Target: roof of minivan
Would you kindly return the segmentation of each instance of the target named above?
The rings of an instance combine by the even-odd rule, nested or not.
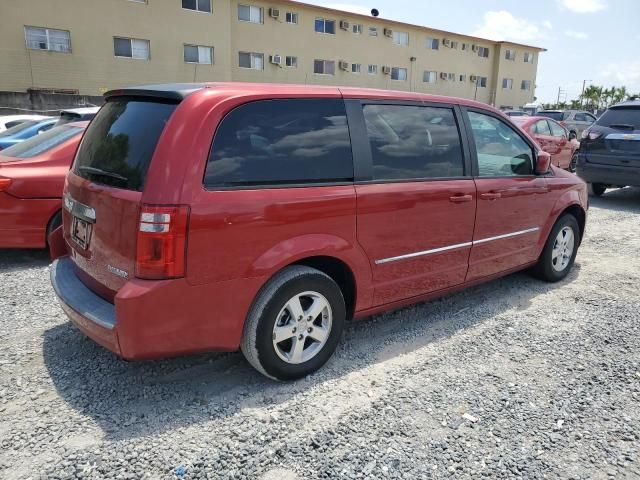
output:
[[[610,108],[614,108],[635,107],[640,107],[640,99],[635,99],[631,100],[628,100],[611,106]]]
[[[236,95],[241,91],[248,94],[265,93],[290,94],[300,95],[305,93],[314,94],[332,94],[340,95],[346,98],[372,98],[404,100],[459,104],[474,107],[478,107],[495,111],[500,111],[486,104],[476,101],[462,98],[403,91],[353,87],[292,84],[227,82],[211,82],[209,83],[192,83],[158,84],[127,87],[106,92],[104,95],[106,99],[118,96],[139,96],[161,98],[180,101],[193,94],[207,89],[211,89]]]

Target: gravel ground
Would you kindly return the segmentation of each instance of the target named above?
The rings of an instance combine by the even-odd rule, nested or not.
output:
[[[44,253],[0,251],[0,478],[215,478],[288,480],[312,478],[640,478],[640,255],[640,188],[608,192],[602,199],[592,199],[588,230],[573,272],[561,284],[549,285],[519,273],[438,301],[418,305],[350,325],[336,355],[322,371],[297,383],[275,384],[252,370],[239,354],[213,354],[153,362],[125,363],[94,344],[69,324],[55,300],[48,279],[48,260]]]

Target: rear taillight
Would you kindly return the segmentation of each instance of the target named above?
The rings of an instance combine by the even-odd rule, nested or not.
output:
[[[155,206],[143,205],[141,209],[139,225],[137,236],[137,248],[135,274],[138,278],[147,279],[166,279],[183,277],[185,273],[185,262],[188,224],[189,216],[189,206]]]
[[[5,191],[11,185],[12,181],[12,179],[0,177],[0,192]]]

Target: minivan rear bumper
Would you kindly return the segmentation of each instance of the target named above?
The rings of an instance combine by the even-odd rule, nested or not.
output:
[[[50,276],[52,285],[64,311],[73,323],[86,335],[107,349],[119,355],[120,351],[116,330],[115,306],[95,294],[90,290],[79,280],[74,271],[74,265],[70,257],[63,257],[54,261],[51,267]]]
[[[113,304],[103,299],[87,287],[77,276],[73,259],[67,256],[56,259],[51,268],[51,281],[64,310],[70,319],[82,332],[107,349],[128,360],[153,359],[209,351],[233,351],[239,348],[246,316],[252,301],[265,279],[261,278],[247,278],[202,285],[190,285],[185,278],[153,281],[137,279],[129,280],[116,294]]]
[[[585,154],[580,153],[578,158],[577,169],[578,176],[588,183],[600,183],[608,185],[631,186],[640,186],[640,167],[628,166],[619,166],[590,163],[586,161]]]

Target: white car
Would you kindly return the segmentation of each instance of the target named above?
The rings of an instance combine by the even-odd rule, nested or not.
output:
[[[88,120],[89,121],[95,116],[98,111],[100,107],[82,107],[78,108],[64,109],[60,111],[60,116],[56,126],[71,122]]]
[[[22,123],[29,120],[42,120],[50,117],[39,115],[7,115],[5,116],[0,116],[0,133],[6,130]]]

